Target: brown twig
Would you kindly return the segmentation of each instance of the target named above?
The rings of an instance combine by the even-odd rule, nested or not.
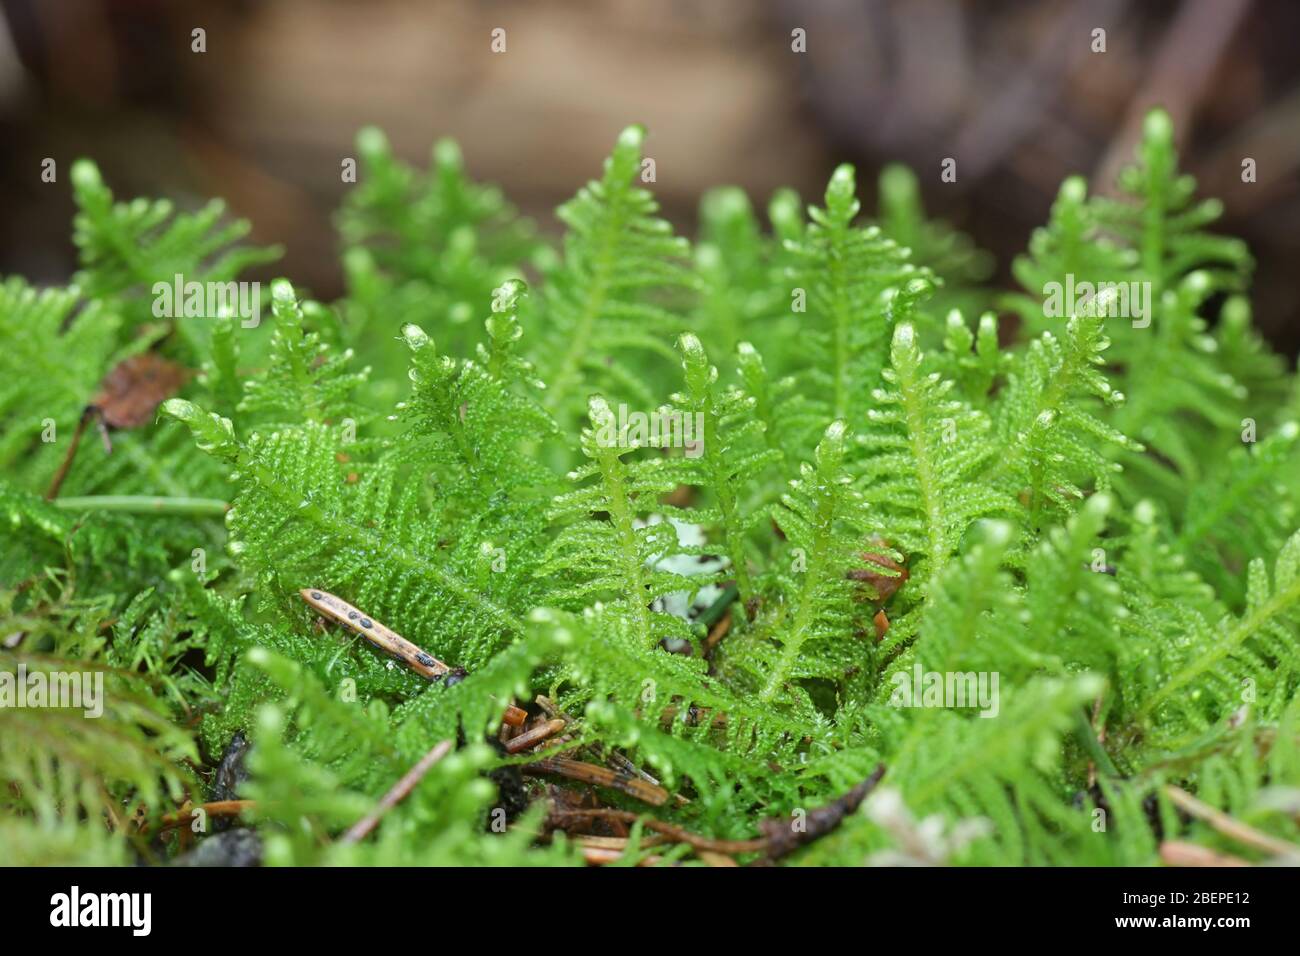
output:
[[[729,855],[708,850],[696,849],[696,855],[710,867],[725,868],[734,868],[739,866],[736,860]]]
[[[729,607],[709,631],[705,639],[703,653],[706,658],[710,657],[716,647],[729,632],[732,624],[732,612]]]
[[[660,781],[652,775],[639,767],[625,756],[617,751],[611,751],[604,753],[602,749],[601,755],[618,769],[626,773],[633,774],[654,787],[661,787]],[[691,800],[679,793],[674,793],[671,798],[680,806],[690,805]]]
[[[633,774],[612,770],[606,767],[560,757],[552,757],[522,767],[525,773],[550,773],[599,786],[609,787],[654,806],[661,806],[668,800],[669,794],[663,787],[650,783]]]
[[[1275,856],[1300,857],[1300,846],[1273,837],[1254,828],[1205,803],[1178,787],[1167,784],[1163,789],[1164,793],[1177,807],[1193,817],[1206,823],[1219,833],[1242,844]]]
[[[761,852],[768,848],[768,838],[759,838],[742,841],[719,840],[691,833],[673,824],[630,811],[606,808],[553,810],[548,817],[548,823],[558,823],[570,818],[593,818],[619,821],[626,823],[634,823],[640,820],[645,827],[667,836],[675,842],[686,843],[697,849],[729,854]]]
[[[159,822],[158,829],[161,831],[188,824],[192,821],[195,812],[201,810],[209,816],[237,816],[256,805],[256,801],[250,800],[227,800],[202,804],[165,814]]]
[[[629,811],[605,808],[551,809],[546,822],[555,829],[564,829],[564,822],[571,819],[598,819],[628,823],[642,822],[644,827],[662,834],[677,842],[688,844],[696,850],[726,855],[760,853],[769,861],[778,859],[833,830],[846,816],[854,811],[883,778],[886,769],[883,763],[878,765],[871,775],[847,793],[826,806],[814,810],[808,814],[802,830],[796,832],[785,818],[768,819],[759,824],[764,836],[748,840],[720,840],[691,833],[673,824]]]
[[[52,478],[45,494],[46,500],[52,500],[56,498],[69,471],[84,432],[88,420],[97,412],[93,406],[87,406],[84,410],[73,433],[70,445],[58,469]]]
[[[1205,746],[1188,752],[1182,752],[1165,759],[1154,762],[1130,779],[1135,783],[1149,782],[1154,776],[1172,771],[1181,773],[1208,757],[1238,746],[1244,735],[1237,733],[1222,736]],[[1275,728],[1261,727],[1245,738],[1250,743],[1257,758],[1263,759],[1268,757],[1276,741]],[[1300,746],[1300,736],[1295,736],[1288,742],[1293,746]]]
[[[446,681],[455,675],[464,676],[464,670],[451,667],[380,622],[337,596],[317,588],[303,588],[298,592],[304,601],[323,616],[363,638],[375,647],[431,680]]]
[[[372,832],[385,814],[411,793],[432,767],[445,757],[452,748],[453,744],[451,740],[443,740],[437,744],[383,796],[375,809],[355,824],[340,838],[340,842],[348,844],[358,842]]]
[[[863,801],[876,787],[887,771],[884,763],[877,765],[872,774],[844,795],[827,805],[808,812],[802,830],[795,830],[788,819],[774,818],[761,821],[759,825],[768,842],[767,856],[772,860],[778,859],[815,840],[836,828],[846,816],[856,811]]]
[[[1166,841],[1160,844],[1159,853],[1162,861],[1169,866],[1182,867],[1245,867],[1250,865],[1246,860],[1233,855],[1220,853],[1192,843],[1180,841]]]
[[[583,835],[578,838],[578,842],[584,847],[590,847],[617,850],[624,850],[630,842],[629,837],[612,837],[592,835]],[[653,834],[643,837],[639,842],[639,846],[655,846],[666,842],[667,838],[662,835]]]
[[[655,787],[661,786],[660,781],[652,775],[642,769],[616,750],[607,751],[598,743],[593,743],[590,748],[599,757],[614,765],[618,769],[638,777]],[[570,723],[574,722],[572,717],[558,709],[557,705],[549,698],[543,695],[537,695],[535,702],[549,717],[563,719]],[[689,805],[690,800],[679,793],[675,793],[671,796],[678,805]]]
[[[505,743],[506,753],[515,754],[531,748],[562,730],[566,725],[566,720],[556,718],[541,723],[527,731],[512,738]]]
[[[1104,694],[1099,694],[1094,702],[1090,727],[1099,745],[1104,746],[1106,736],[1104,724],[1099,730],[1098,726],[1101,716]],[[1089,760],[1087,780],[1089,789],[1096,785],[1097,769],[1095,761]]]
[[[589,846],[582,849],[584,859],[588,864],[599,865],[619,862],[624,855],[620,850]],[[659,855],[652,855],[637,861],[637,866],[654,866],[662,862],[663,857]]]

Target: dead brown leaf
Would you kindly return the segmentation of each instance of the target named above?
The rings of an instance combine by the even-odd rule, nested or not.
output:
[[[163,401],[177,393],[190,374],[189,370],[158,355],[146,352],[127,358],[112,369],[101,384],[100,391],[91,401],[91,407],[97,409],[104,423],[109,427],[123,429],[139,427],[151,421],[157,408]]]

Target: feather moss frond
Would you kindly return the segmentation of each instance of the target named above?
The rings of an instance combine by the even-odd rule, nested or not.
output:
[[[658,207],[650,192],[633,183],[641,173],[645,130],[634,126],[623,131],[605,164],[602,179],[592,181],[556,213],[567,228],[562,265],[547,274],[545,316],[551,333],[536,362],[541,376],[548,384],[545,407],[566,426],[576,418],[575,404],[585,398],[582,387],[610,386],[615,393],[648,408],[654,395],[624,363],[635,352],[658,353],[671,362],[675,358],[663,338],[678,331],[680,320],[664,296],[693,288],[695,281],[686,264],[689,242],[674,235],[670,224],[654,215]]]
[[[0,286],[0,680],[19,665],[104,675],[105,718],[0,706],[0,840],[17,860],[120,864],[180,860],[191,834],[147,839],[123,818],[136,811],[149,829],[201,798],[218,765],[252,741],[238,795],[258,802],[231,825],[255,832],[263,863],[293,865],[563,865],[584,860],[578,776],[598,787],[607,816],[632,820],[621,862],[702,862],[701,837],[740,841],[739,862],[778,856],[798,864],[1154,865],[1180,840],[1263,863],[1290,859],[1300,778],[1300,543],[1296,374],[1252,328],[1245,246],[1209,231],[1221,208],[1178,169],[1167,117],[1153,112],[1117,200],[1089,197],[1082,178],[1068,179],[1012,272],[1020,290],[1003,294],[986,282],[987,259],[951,228],[926,218],[916,177],[886,170],[877,224],[860,223],[852,167],[835,170],[820,208],[778,190],[763,222],[741,190],[720,189],[703,200],[695,250],[658,215],[643,130],[624,131],[599,177],[560,209],[561,251],[550,250],[493,187],[473,183],[455,146],[439,144],[427,171],[404,165],[376,130],[360,134],[358,175],[341,216],[345,296],[316,303],[283,279],[270,283],[268,330],[231,316],[156,316],[149,300],[158,281],[228,282],[268,259],[217,206],[179,214],[166,202],[117,203],[88,163],[73,169],[81,270],[70,288],[41,292],[14,278]],[[69,445],[121,361],[138,355],[181,365],[177,392],[98,440]],[[299,599],[301,588],[329,590],[459,671],[431,682]],[[1257,828],[1282,852],[1232,846],[1193,799]],[[425,777],[362,838],[353,828],[417,764]],[[880,786],[861,811],[845,814],[866,780]]]

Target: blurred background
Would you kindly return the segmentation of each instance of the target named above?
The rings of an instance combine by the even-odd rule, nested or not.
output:
[[[689,235],[702,191],[727,182],[744,186],[761,207],[776,186],[789,184],[816,200],[836,162],[855,161],[865,208],[873,209],[876,172],[896,159],[916,168],[931,214],[950,220],[997,256],[1001,280],[1034,226],[1044,221],[1061,178],[1078,171],[1104,191],[1133,148],[1142,112],[1158,102],[1174,115],[1186,169],[1227,206],[1219,229],[1246,238],[1258,260],[1254,295],[1257,323],[1278,348],[1296,354],[1300,340],[1300,44],[1300,4],[1290,0],[1067,0],[1056,2],[928,0],[549,0],[0,0],[0,275],[20,273],[37,282],[65,282],[75,266],[67,169],[78,155],[95,158],[118,197],[167,196],[188,207],[217,195],[254,222],[254,242],[283,244],[287,255],[263,275],[285,274],[326,301],[342,292],[332,215],[344,192],[339,168],[362,124],[383,126],[399,154],[422,165],[440,136],[459,139],[472,177],[498,183],[546,231],[556,230],[551,210],[595,174],[620,129],[634,120],[648,126],[663,211]],[[940,182],[943,158],[957,158],[957,182]],[[41,160],[57,160],[58,182],[41,182]],[[1257,162],[1257,183],[1240,182],[1244,157]],[[191,52],[191,30],[206,30],[206,53]],[[791,52],[794,28],[806,30],[807,53]],[[489,49],[494,28],[506,30],[506,53]],[[1106,52],[1091,51],[1096,28],[1106,30]]]

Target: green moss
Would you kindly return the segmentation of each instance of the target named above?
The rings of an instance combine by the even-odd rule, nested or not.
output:
[[[88,160],[73,168],[81,269],[69,289],[37,293],[16,277],[0,285],[0,636],[0,671],[30,665],[103,672],[109,696],[98,722],[51,710],[0,708],[0,832],[23,858],[93,863],[168,859],[178,845],[130,838],[119,817],[139,805],[149,820],[208,793],[195,768],[215,764],[236,729],[251,735],[253,817],[271,863],[575,863],[571,843],[539,839],[542,807],[494,829],[502,768],[522,762],[480,742],[498,727],[505,701],[548,695],[569,716],[572,745],[592,761],[620,752],[681,798],[652,809],[610,791],[605,798],[721,839],[753,839],[761,822],[832,802],[884,762],[890,796],[790,858],[800,864],[861,864],[887,851],[914,817],[947,817],[932,852],[953,862],[1134,865],[1158,862],[1159,839],[1187,839],[1257,858],[1169,808],[1162,786],[1172,782],[1283,840],[1298,837],[1276,789],[1300,787],[1300,646],[1298,382],[1251,329],[1246,249],[1205,229],[1221,210],[1178,171],[1168,118],[1153,113],[1119,201],[1095,199],[1072,177],[1014,268],[1018,293],[988,287],[989,262],[967,238],[924,218],[917,179],[899,167],[884,172],[877,224],[860,222],[853,168],[841,165],[807,220],[789,190],[773,197],[765,230],[744,192],[725,187],[703,199],[699,245],[675,236],[639,179],[645,130],[624,131],[598,177],[560,208],[564,242],[550,249],[495,188],[470,181],[457,146],[440,142],[426,172],[400,162],[377,129],[359,134],[360,176],[339,217],[348,294],[335,304],[314,303],[283,278],[271,284],[267,322],[155,314],[148,297],[155,281],[229,282],[276,253],[240,246],[246,224],[222,225],[219,203],[189,215],[161,202],[116,203]],[[117,361],[149,348],[196,371],[152,423],[79,448],[56,506],[42,500],[85,407]],[[336,593],[470,676],[451,688],[427,682],[344,632],[317,629],[299,588]],[[442,739],[458,747],[360,844],[337,838]],[[1144,315],[1107,315],[1108,295],[1045,307],[1051,283],[1147,283]],[[997,696],[902,707],[930,676]],[[993,302],[1020,320],[1001,336]],[[1161,836],[1143,804],[1160,803]]]

